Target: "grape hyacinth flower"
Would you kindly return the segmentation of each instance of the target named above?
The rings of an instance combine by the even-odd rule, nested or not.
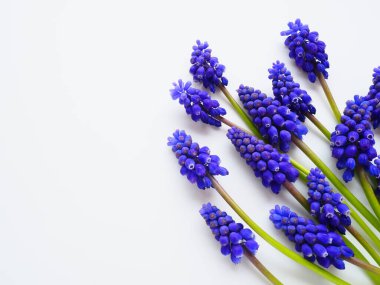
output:
[[[239,89],[237,90],[239,97],[245,108],[249,113],[253,120],[254,124],[258,127],[261,134],[264,138],[268,139],[269,143],[275,147],[279,147],[281,151],[286,152],[290,150],[291,137],[293,133],[295,135],[302,140],[302,136],[306,134],[308,130],[299,120],[296,114],[287,107],[281,105],[280,101],[273,99],[260,91],[248,86],[240,85]]]
[[[191,87],[191,82],[182,83],[184,82],[180,79],[177,83],[173,83],[174,88],[169,91],[174,101],[178,99],[180,104],[184,106],[187,114],[191,116],[192,120],[196,122],[200,120],[204,123],[214,126],[219,127],[221,126],[221,122],[217,118],[217,117],[225,115],[226,113],[225,109],[220,107],[218,100],[212,100],[208,92]]]
[[[291,211],[288,207],[276,205],[275,208],[270,211],[270,219],[273,223],[276,229],[282,230],[288,238],[291,241],[295,243],[295,249],[303,254],[304,258],[312,262],[316,261],[322,266],[326,268],[330,267],[332,265],[339,269],[344,269],[345,265],[343,259],[355,256],[353,252],[349,247],[348,248],[339,234],[333,231],[329,231],[325,225],[320,224],[316,225],[312,220],[299,216],[294,212]]]
[[[361,97],[356,95],[353,100],[346,101],[346,107],[341,118],[341,123],[336,126],[334,131],[331,135],[331,140],[332,156],[338,160],[336,164],[338,169],[345,169],[343,176],[345,182],[351,181],[354,175],[354,170],[357,165],[361,166],[369,172],[373,176],[378,176],[380,173],[376,166],[371,162],[377,155],[376,149],[374,147],[375,142],[373,133],[371,128],[370,121],[371,113],[373,109],[373,104],[372,100],[367,101],[365,97]]]
[[[320,72],[326,80],[328,77],[327,69],[329,68],[328,56],[325,51],[326,44],[318,39],[318,32],[310,32],[308,25],[302,24],[301,20],[297,19],[294,23],[290,21],[288,24],[289,30],[280,32],[282,36],[287,36],[287,37],[284,43],[289,49],[289,57],[294,59],[297,65],[308,74],[308,79],[314,83],[317,77],[316,72]]]
[[[226,256],[230,254],[231,261],[236,264],[240,262],[244,253],[244,249],[255,255],[259,247],[259,246],[255,239],[253,232],[249,229],[244,227],[241,223],[236,223],[231,216],[227,215],[227,213],[220,210],[215,206],[209,203],[203,205],[199,212],[204,219],[214,235],[216,240],[221,244],[221,253]]]
[[[196,40],[196,45],[193,46],[193,50],[190,61],[192,65],[190,69],[190,72],[193,76],[194,81],[202,82],[204,87],[214,93],[216,91],[216,87],[220,84],[227,86],[229,81],[223,76],[225,70],[225,66],[219,63],[217,57],[211,57],[212,50],[207,46],[209,46],[207,42],[202,43],[200,40]]]
[[[253,136],[252,136],[237,128],[234,127],[228,130],[227,136],[240,154],[241,157],[245,159],[246,163],[253,169],[255,176],[261,178],[262,184],[266,187],[270,187],[273,193],[277,194],[281,191],[281,186],[285,181],[294,182],[298,178],[299,174],[298,170],[291,165],[288,155],[279,153],[272,145],[267,144]]]
[[[334,231],[336,230],[345,235],[346,227],[351,225],[350,212],[349,207],[343,203],[343,196],[339,193],[335,193],[331,187],[325,176],[320,169],[316,168],[311,170],[307,177],[308,195],[309,196],[308,201],[310,208],[311,215],[316,217],[319,223],[326,225],[330,230]]]
[[[377,185],[376,189],[374,189],[375,195],[379,197],[380,197],[380,175],[376,177]],[[375,160],[374,158],[374,163],[379,171],[380,174],[380,154]]]
[[[376,68],[374,68],[373,78],[372,83],[373,81],[373,85],[370,86],[369,91],[366,97],[367,100],[370,100],[377,99],[372,102],[374,102],[373,106],[374,108],[371,118],[372,124],[375,129],[379,126],[380,122],[380,105],[378,104],[380,101],[380,66]]]
[[[192,141],[192,137],[182,130],[177,130],[173,133],[173,137],[169,137],[167,145],[171,147],[176,156],[181,167],[180,172],[182,175],[186,175],[188,180],[192,183],[197,183],[198,188],[203,190],[212,187],[212,183],[208,176],[209,175],[219,175],[224,176],[229,174],[226,168],[220,166],[220,159],[218,156],[210,154],[210,149],[206,146],[201,148],[198,143]]]
[[[290,71],[285,67],[285,64],[280,62],[281,61],[277,61],[273,64],[272,68],[268,69],[269,74],[268,78],[272,80],[272,88],[275,99],[281,102],[281,105],[286,106],[293,112],[297,115],[300,121],[305,122],[305,114],[316,114],[316,109],[311,103],[311,98],[305,90],[300,89],[300,85],[294,81]]]

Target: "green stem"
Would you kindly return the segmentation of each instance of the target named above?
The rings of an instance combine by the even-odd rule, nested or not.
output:
[[[284,181],[283,185],[294,198],[309,212],[310,212],[310,208],[309,204],[307,200],[299,191],[295,186],[294,184],[288,181]]]
[[[373,242],[376,246],[379,251],[380,249],[380,244],[379,235],[374,233],[370,227],[368,226],[367,222],[363,220],[359,214],[351,207],[350,210],[350,214],[351,216],[358,224]]]
[[[372,188],[368,180],[365,172],[363,168],[359,166],[357,171],[359,176],[360,181],[365,194],[375,214],[378,218],[380,221],[380,205]]]
[[[344,241],[348,247],[352,249],[354,252],[354,256],[355,256],[364,261],[368,263],[368,261],[362,253],[353,245],[351,241],[344,236],[342,236]],[[380,281],[379,277],[375,274],[371,272],[367,271],[365,271],[366,273],[375,285],[380,285]]]
[[[239,129],[244,132],[248,134],[253,134],[250,131],[246,130],[245,129],[241,127],[229,120],[224,117],[220,116],[217,116],[216,119],[220,121],[222,123],[232,128],[234,128],[234,127]]]
[[[309,182],[307,178],[308,174],[301,172],[300,171],[299,178],[300,180],[306,184]]]
[[[331,132],[313,115],[314,114],[308,113],[307,112],[306,116],[321,132],[330,142],[331,135]]]
[[[213,176],[209,176],[212,182],[213,186],[216,190],[222,197],[231,207],[252,229],[255,232],[259,235],[271,245],[282,253],[295,261],[325,278],[330,281],[336,284],[345,284],[349,285],[349,283],[343,280],[327,271],[316,265],[306,260],[302,257],[293,251],[289,249],[283,245],[267,233],[246,214],[233,199],[229,195],[223,188],[219,183]]]
[[[296,137],[292,135],[292,140],[295,145],[308,156],[313,163],[318,167],[335,186],[345,197],[375,228],[379,230],[380,228],[380,222],[351,192],[336,176],[318,156],[315,152],[310,149],[303,141]]]
[[[324,77],[323,74],[318,71],[316,73],[319,81],[323,89],[327,99],[334,114],[338,122],[340,122],[341,116],[341,114],[334,99],[332,94]]]
[[[251,119],[240,106],[235,100],[223,84],[219,84],[218,86],[228,100],[234,108],[241,118],[256,137],[261,138],[262,138],[261,134],[260,133],[256,127],[251,121]]]
[[[303,175],[303,176],[307,177],[309,173],[309,170],[305,167],[295,160],[294,159],[290,159],[291,162],[293,166],[299,170],[301,176],[302,173]]]
[[[304,181],[308,181],[307,178],[307,177],[309,173],[306,173],[298,169],[298,166],[293,164],[293,166],[299,170],[300,174],[299,178],[300,178]]]
[[[257,269],[273,284],[276,285],[282,285],[284,284],[272,274],[256,257],[255,255],[250,252],[244,247],[244,252],[246,256]]]
[[[380,268],[379,268],[368,263],[366,263],[359,259],[354,257],[349,257],[351,258],[345,258],[345,260],[355,265],[360,267],[365,270],[372,272],[378,275],[379,275],[379,279],[380,277]]]
[[[363,236],[351,225],[349,226],[346,227],[346,228],[352,235],[355,239],[359,241],[359,242],[367,251],[376,262],[379,266],[380,264],[380,256],[378,252],[369,244],[367,240],[365,240]]]

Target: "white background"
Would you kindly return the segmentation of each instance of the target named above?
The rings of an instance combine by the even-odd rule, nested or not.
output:
[[[176,160],[166,144],[166,138],[177,128],[185,129],[202,145],[208,145],[230,171],[230,176],[220,178],[220,182],[255,221],[289,247],[294,248],[280,232],[276,232],[268,218],[268,211],[275,203],[286,204],[303,214],[302,210],[285,191],[278,196],[263,188],[225,137],[227,128],[216,129],[191,121],[179,104],[170,100],[169,91],[172,81],[192,79],[188,73],[191,48],[196,39],[208,40],[214,53],[227,68],[225,75],[230,81],[228,88],[232,93],[242,83],[253,86],[271,95],[271,83],[267,78],[267,70],[276,59],[285,62],[302,88],[307,89],[318,109],[317,116],[331,131],[335,123],[319,84],[311,85],[288,57],[279,31],[286,29],[286,23],[299,17],[320,33],[320,39],[326,42],[331,65],[329,83],[341,110],[345,101],[355,94],[366,94],[371,81],[372,69],[380,63],[380,39],[378,35],[379,1],[165,1],[16,1],[1,1],[0,8],[0,284],[211,284],[267,284],[266,280],[245,260],[237,267],[219,253],[219,246],[197,212],[203,203],[210,201],[240,220],[214,190],[200,191],[180,175]],[[257,257],[286,284],[329,284],[318,276],[282,255],[258,237],[260,247]],[[328,145],[311,124],[307,123],[311,130],[305,139],[336,172]],[[330,271],[355,284],[370,284],[364,272],[349,264],[344,272]],[[222,95],[214,95],[228,111],[227,118],[242,124]],[[311,168],[312,163],[294,148],[290,154]],[[361,191],[355,182],[348,186],[362,199]],[[307,193],[303,184],[298,184],[302,192]]]

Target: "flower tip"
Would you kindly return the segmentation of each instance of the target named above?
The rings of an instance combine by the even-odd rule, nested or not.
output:
[[[230,255],[231,261],[235,264],[239,263],[243,256],[244,252],[244,247],[253,254],[255,254],[259,246],[255,240],[255,237],[250,229],[245,229],[242,224],[236,222],[225,212],[220,211],[217,207],[212,205],[211,203],[204,204],[199,212],[221,245],[221,253],[224,255]]]

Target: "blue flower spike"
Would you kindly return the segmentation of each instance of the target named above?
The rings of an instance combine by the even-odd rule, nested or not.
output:
[[[286,181],[293,182],[297,180],[299,173],[297,169],[293,167],[287,154],[280,154],[272,145],[267,144],[253,136],[248,134],[241,130],[235,127],[228,130],[227,136],[240,154],[240,155],[252,169],[256,177],[261,178],[262,184],[271,189],[273,193],[277,194],[280,192],[282,184]]]
[[[215,238],[221,244],[221,253],[226,256],[230,255],[231,260],[234,264],[238,264],[242,259],[245,249],[249,252],[255,255],[259,247],[258,243],[256,242],[254,234],[250,229],[246,228],[240,223],[236,223],[231,216],[227,215],[227,213],[220,210],[215,206],[209,203],[203,205],[199,212],[206,222],[206,223],[210,228]]]
[[[377,186],[375,190],[374,188],[375,195],[379,197],[380,199],[380,174],[377,177],[376,175]],[[374,158],[374,163],[379,171],[379,174],[380,172],[380,154],[375,160]]]
[[[334,192],[325,176],[320,169],[316,168],[311,170],[307,177],[308,195],[309,196],[308,201],[310,208],[311,215],[316,217],[319,223],[326,225],[330,230],[334,231],[336,230],[345,235],[346,227],[351,226],[350,209],[343,201],[343,196],[339,193]]]
[[[239,89],[237,90],[240,100],[251,117],[254,124],[258,127],[261,134],[264,138],[268,139],[269,143],[275,147],[279,147],[281,151],[288,152],[290,148],[292,135],[294,135],[301,139],[303,135],[307,134],[308,130],[300,121],[297,115],[287,107],[282,105],[281,102],[268,96],[260,91],[248,86],[240,85]]]
[[[221,159],[216,155],[210,155],[210,149],[206,146],[201,148],[198,143],[192,141],[192,137],[182,130],[177,130],[173,133],[173,137],[169,137],[167,145],[170,146],[175,154],[179,164],[181,166],[180,173],[185,176],[192,183],[196,183],[199,189],[203,190],[212,187],[212,183],[208,176],[211,175],[215,176],[219,175],[223,176],[228,175],[228,170],[220,165]]]
[[[272,68],[268,69],[269,73],[268,78],[272,80],[272,89],[276,100],[280,101],[283,106],[286,106],[293,112],[297,115],[300,121],[304,122],[307,114],[316,114],[316,109],[311,103],[312,99],[305,90],[301,89],[299,84],[294,81],[290,71],[286,68],[285,64],[280,62],[279,60],[272,64]]]
[[[212,100],[208,92],[191,87],[191,82],[184,83],[180,78],[177,83],[173,83],[174,88],[169,91],[171,95],[173,100],[178,100],[180,104],[184,106],[187,114],[191,116],[192,120],[196,122],[200,120],[202,122],[213,126],[220,127],[221,123],[217,118],[226,114],[226,110],[222,108],[217,100]]]
[[[225,70],[225,66],[219,63],[218,58],[211,55],[212,51],[209,47],[207,42],[202,43],[200,40],[196,40],[196,45],[193,46],[193,50],[190,61],[192,65],[191,64],[190,72],[193,76],[194,81],[201,82],[205,88],[210,90],[211,92],[215,93],[216,87],[220,84],[227,86],[229,81],[223,76]]]
[[[373,73],[372,85],[370,86],[369,91],[366,97],[367,100],[373,100],[373,107],[374,109],[372,113],[371,119],[373,127],[375,130],[380,124],[380,103],[379,105],[380,99],[380,66],[376,68],[374,68]]]
[[[321,266],[327,268],[332,265],[338,269],[345,269],[345,265],[343,259],[353,257],[354,255],[353,251],[348,247],[347,247],[342,238],[338,233],[331,231],[324,225],[320,224],[316,225],[312,220],[299,216],[294,212],[291,211],[288,207],[276,205],[275,208],[270,211],[270,219],[273,223],[276,229],[282,230],[290,241],[294,242],[296,251],[302,253],[305,259],[311,262],[317,261]]]
[[[371,128],[370,120],[373,107],[373,100],[368,100],[364,97],[356,95],[353,100],[346,101],[346,107],[341,118],[341,123],[336,126],[334,131],[331,135],[331,142],[332,156],[337,159],[336,165],[338,169],[344,169],[343,178],[345,182],[351,181],[354,176],[354,170],[358,165],[363,167],[370,175],[377,177],[380,173],[379,170],[372,162],[373,159],[377,157],[377,152],[374,146],[375,142],[373,132]]]
[[[327,70],[329,66],[328,56],[325,51],[326,44],[318,39],[319,33],[314,31],[310,32],[308,25],[303,25],[300,19],[297,19],[294,23],[289,21],[288,25],[289,29],[281,32],[281,35],[287,37],[284,43],[289,48],[289,57],[295,60],[297,66],[299,67],[308,74],[308,79],[314,83],[317,77],[316,72],[320,72],[326,80],[328,78],[328,74]]]

